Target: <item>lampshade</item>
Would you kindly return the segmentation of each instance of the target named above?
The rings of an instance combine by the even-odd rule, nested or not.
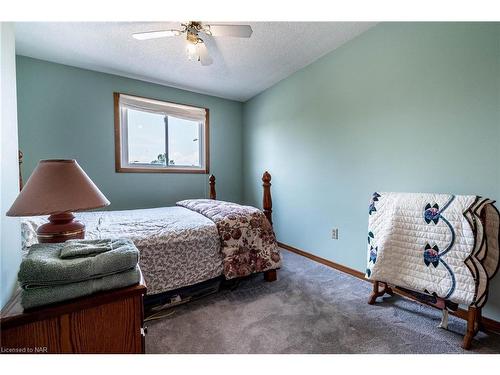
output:
[[[111,204],[75,160],[41,160],[16,199],[6,214],[8,216],[26,216],[47,215],[98,208]]]

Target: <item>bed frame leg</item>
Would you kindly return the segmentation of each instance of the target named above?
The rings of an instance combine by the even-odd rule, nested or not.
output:
[[[384,282],[374,281],[373,285],[373,289],[368,301],[368,304],[372,305],[376,303],[376,298],[385,295],[386,293],[392,296],[394,293],[387,283]],[[380,285],[382,285],[382,289],[380,289]]]
[[[275,269],[271,270],[269,270],[264,272],[264,280],[267,282],[272,282],[277,280],[277,270]]]
[[[475,307],[469,307],[468,311],[467,320],[467,330],[463,341],[462,348],[468,351],[471,347],[472,340],[478,331],[480,322],[479,322],[481,315],[481,310]]]

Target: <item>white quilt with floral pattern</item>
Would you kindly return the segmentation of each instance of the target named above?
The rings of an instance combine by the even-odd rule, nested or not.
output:
[[[367,278],[385,282],[419,292],[447,299],[456,303],[482,307],[487,299],[489,282],[498,270],[500,241],[499,236],[500,219],[498,211],[491,200],[475,196],[436,194],[390,193],[373,193],[369,209],[368,248],[368,264],[366,274]]]

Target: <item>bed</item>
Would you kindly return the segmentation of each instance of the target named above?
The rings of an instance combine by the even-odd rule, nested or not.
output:
[[[148,289],[148,297],[162,294],[217,278],[234,279],[256,273],[263,273],[265,281],[275,281],[276,271],[281,266],[281,257],[272,228],[272,202],[270,188],[271,175],[266,171],[263,176],[263,211],[250,206],[244,206],[229,202],[216,200],[215,178],[212,174],[209,178],[210,199],[194,199],[177,202],[177,206],[132,210],[80,212],[74,215],[86,225],[86,238],[131,238],[140,252],[140,264]],[[46,217],[25,217],[22,221],[23,250],[37,242],[36,235],[37,228],[46,221]]]

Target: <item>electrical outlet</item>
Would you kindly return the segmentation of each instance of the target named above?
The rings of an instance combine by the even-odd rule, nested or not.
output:
[[[332,228],[332,239],[338,240],[339,236],[338,238],[338,228],[334,228],[333,230]]]

